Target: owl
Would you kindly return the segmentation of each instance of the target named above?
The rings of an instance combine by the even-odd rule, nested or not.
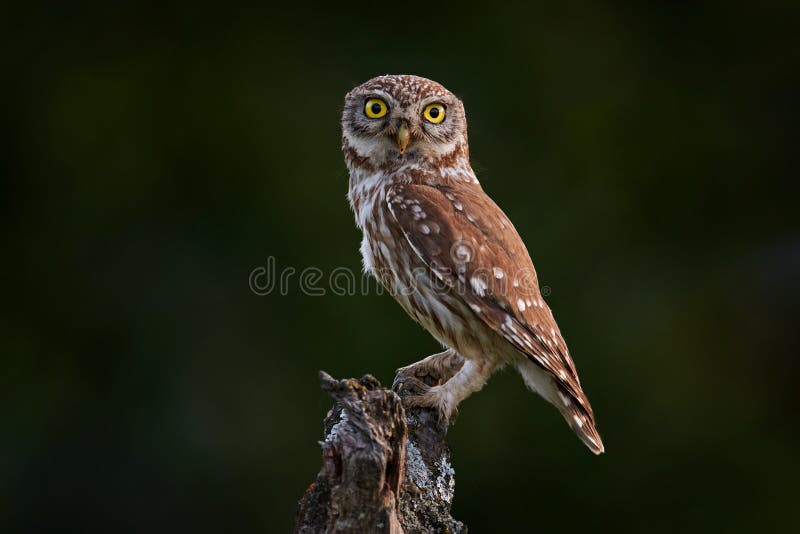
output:
[[[510,220],[483,190],[470,164],[465,111],[461,100],[437,82],[412,75],[389,75],[373,78],[346,94],[342,118],[342,148],[349,175],[349,201],[358,226],[362,231],[361,253],[365,270],[376,277],[406,312],[447,349],[397,371],[405,384],[412,383],[417,394],[403,399],[407,406],[436,408],[446,422],[452,419],[460,402],[482,388],[493,372],[507,365],[516,369],[530,389],[555,406],[586,446],[597,455],[604,451],[590,403],[583,391],[572,359],[551,311],[540,292],[536,273],[526,247]],[[432,386],[419,379],[426,375],[437,379]]]

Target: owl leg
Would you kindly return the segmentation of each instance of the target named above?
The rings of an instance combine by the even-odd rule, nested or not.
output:
[[[402,379],[418,379],[430,386],[445,382],[451,378],[462,366],[464,362],[464,358],[452,349],[447,349],[446,351],[429,356],[420,361],[405,367],[401,368],[396,371],[397,375],[395,379],[395,383]]]
[[[499,364],[493,360],[486,359],[479,361],[462,358],[463,363],[456,373],[443,384],[427,387],[418,395],[407,396],[403,398],[404,405],[409,408],[420,407],[437,409],[443,421],[449,422],[457,413],[457,405],[470,395],[483,387],[486,381]]]

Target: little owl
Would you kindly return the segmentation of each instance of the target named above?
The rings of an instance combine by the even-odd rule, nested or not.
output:
[[[518,370],[527,386],[556,407],[583,442],[596,454],[604,451],[592,411],[563,338],[549,308],[541,296],[534,267],[525,246],[510,220],[482,189],[469,162],[466,120],[462,102],[443,86],[428,79],[407,75],[386,75],[369,80],[346,94],[342,120],[344,157],[349,171],[349,200],[359,228],[363,231],[361,251],[365,268],[385,286],[404,309],[447,349],[397,371],[407,384],[410,379],[421,394],[405,398],[406,406],[437,408],[446,422],[453,416],[459,403],[481,387],[494,371],[508,364]],[[439,382],[431,386],[418,379],[427,375]]]

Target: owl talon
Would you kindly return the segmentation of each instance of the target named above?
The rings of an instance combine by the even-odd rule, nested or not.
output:
[[[418,363],[413,364],[400,368],[395,371],[397,375],[401,375],[411,377],[421,378],[425,376],[430,374],[429,370],[424,368]]]
[[[432,355],[416,363],[397,369],[395,374],[404,376],[417,378],[423,381],[429,386],[438,386],[448,381],[463,365],[464,359],[454,351],[449,349],[444,352]]]
[[[407,398],[421,396],[427,393],[432,388],[430,386],[415,376],[398,373],[393,382],[392,389],[396,392],[401,395],[401,398]]]
[[[398,374],[395,378],[392,389],[401,397],[403,404],[407,408],[439,408],[438,396],[436,394],[437,386],[430,386],[422,380],[414,376],[410,376],[405,374]]]

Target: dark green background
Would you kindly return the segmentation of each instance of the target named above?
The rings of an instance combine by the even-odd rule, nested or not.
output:
[[[572,2],[512,9],[493,3],[438,7],[399,2],[330,9],[303,3],[249,10],[189,2],[169,7],[157,4],[2,8],[3,105],[0,117],[2,276],[0,280],[0,512],[9,532],[284,532],[290,530],[297,501],[320,467],[321,420],[331,404],[316,384],[319,368],[341,377],[372,373],[388,384],[394,369],[435,351],[438,345],[387,296],[304,296],[294,276],[287,295],[255,296],[248,288],[248,274],[273,256],[279,268],[360,269],[359,240],[345,197],[347,178],[340,151],[339,114],[345,91],[377,74],[412,73],[439,80],[466,102],[474,166],[484,187],[512,218],[529,248],[594,406],[608,453],[594,458],[553,409],[528,392],[513,372],[502,372],[465,404],[449,436],[457,477],[455,515],[477,532],[786,532],[798,526],[797,322],[800,293],[800,238],[797,194],[798,8],[773,4],[675,6],[670,3]]]

